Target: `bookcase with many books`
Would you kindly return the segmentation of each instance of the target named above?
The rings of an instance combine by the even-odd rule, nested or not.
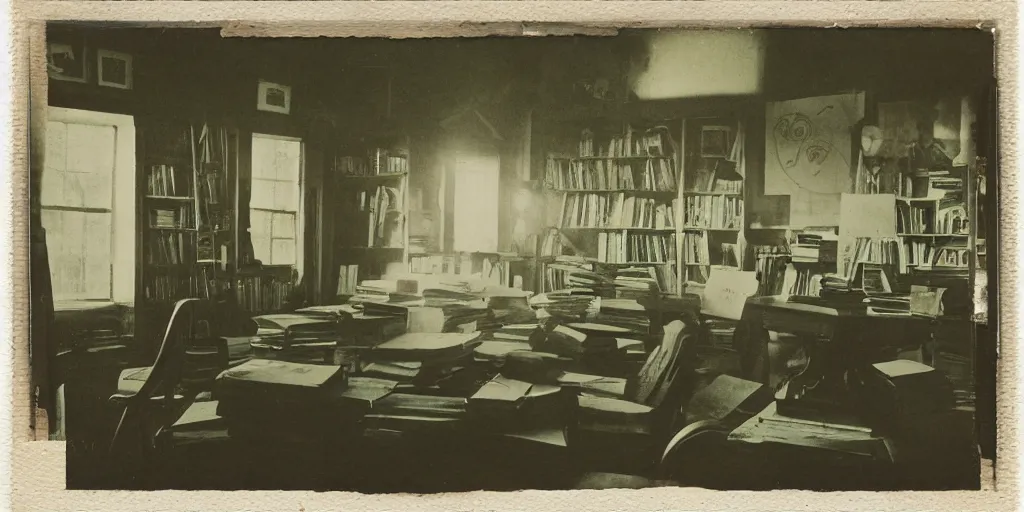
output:
[[[336,215],[338,231],[335,235],[337,265],[336,296],[356,295],[358,283],[363,280],[377,278],[385,274],[389,264],[405,264],[408,260],[408,211],[409,141],[405,136],[398,140],[380,141],[370,145],[356,144],[337,153],[333,158],[332,171],[340,202]]]
[[[183,297],[215,298],[230,288],[229,266],[234,256],[234,217],[228,194],[229,172],[236,172],[238,135],[232,130],[181,121],[149,123],[142,127],[142,149],[140,161],[142,192],[140,213],[142,230],[137,304],[172,304]]]
[[[678,215],[679,208],[676,134],[665,124],[636,125],[614,123],[610,126],[588,126],[580,130],[574,145],[566,150],[549,152],[546,159],[545,184],[555,195],[560,207],[556,226],[546,234],[541,244],[541,258],[555,260],[567,245],[604,268],[612,267],[628,273],[638,271],[656,280],[662,294],[679,294],[679,285],[677,265]],[[566,280],[551,269],[543,269],[543,292],[555,289]]]
[[[712,266],[742,267],[744,211],[744,191],[743,136],[741,126],[737,121],[721,118],[689,118],[683,121],[681,190],[682,218],[682,280],[688,284],[706,284]]]

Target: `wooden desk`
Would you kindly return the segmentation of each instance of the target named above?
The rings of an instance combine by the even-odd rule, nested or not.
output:
[[[844,402],[846,370],[894,358],[898,348],[921,345],[930,339],[930,322],[922,317],[870,316],[862,306],[838,304],[831,306],[790,302],[780,297],[758,297],[747,300],[735,339],[741,358],[742,372],[750,379],[769,385],[768,330],[796,335],[805,341],[808,363],[804,370],[792,379],[791,385],[815,388],[813,393],[809,392],[806,396],[822,403]]]

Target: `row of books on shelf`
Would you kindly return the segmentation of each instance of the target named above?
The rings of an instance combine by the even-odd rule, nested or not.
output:
[[[907,234],[968,234],[969,224],[966,209],[961,201],[948,203],[940,202],[911,203],[897,202],[897,232]]]
[[[195,273],[184,275],[177,274],[144,276],[142,294],[145,301],[174,301],[186,298],[194,298],[209,299],[217,297],[226,283],[218,279],[213,270],[203,267]]]
[[[693,196],[685,198],[685,221],[685,227],[719,229],[741,229],[743,222],[743,202],[741,198],[724,196]]]
[[[150,166],[147,177],[146,194],[152,196],[160,196],[190,198],[192,194],[191,171],[180,166],[164,164]]]
[[[753,249],[755,265],[755,273],[759,283],[758,296],[775,296],[784,294],[785,273],[790,261],[790,255],[784,246],[766,245],[755,245]]]
[[[263,275],[241,276],[235,278],[236,290],[236,295],[240,308],[253,313],[259,312],[276,311],[283,309],[294,289],[294,283],[289,279],[285,279],[277,276]]]
[[[343,176],[369,176],[395,174],[403,174],[408,172],[408,158],[403,154],[394,153],[384,149],[375,149],[369,157],[341,156],[336,157],[334,163],[335,172]]]
[[[821,295],[822,287],[822,274],[819,270],[811,268],[801,268],[799,269],[787,270],[785,281],[793,282],[788,291],[789,295],[806,296],[817,296]]]
[[[195,218],[192,205],[183,205],[177,208],[155,208],[150,210],[149,214],[149,226],[157,228],[195,228]]]
[[[672,153],[673,144],[670,138],[668,129],[664,127],[657,127],[644,131],[640,131],[627,124],[623,129],[621,134],[610,136],[607,141],[597,141],[594,131],[586,129],[581,132],[580,140],[578,146],[578,155],[585,158],[592,157],[623,157],[646,156],[665,156]]]
[[[371,191],[363,190],[358,192],[356,208],[367,219],[365,241],[366,247],[400,247],[404,243],[402,230],[405,222],[402,203],[403,199],[401,188],[380,185]],[[357,245],[362,241],[352,241]]]
[[[676,199],[670,203],[657,201],[652,198],[634,197],[621,192],[606,194],[587,193],[583,194],[567,194],[563,197],[562,214],[559,226],[566,228],[626,228],[671,229],[674,225]]]
[[[689,265],[712,265],[712,264],[735,267],[739,267],[741,261],[738,244],[732,243],[721,243],[719,247],[720,252],[716,254],[718,261],[712,261],[712,256],[709,245],[708,238],[704,233],[685,233],[683,236],[683,263]]]
[[[924,198],[940,196],[944,194],[954,194],[963,191],[963,181],[960,177],[952,176],[948,170],[936,170],[902,175],[900,184],[902,195],[915,198]]]
[[[965,245],[936,245],[928,242],[914,241],[905,241],[901,247],[900,261],[906,266],[925,267],[950,267],[967,268],[969,265],[970,251]]]
[[[552,188],[563,190],[629,190],[670,192],[675,190],[677,181],[673,161],[665,158],[648,160],[639,162],[595,160],[569,160],[554,157],[547,159],[546,180]]]
[[[923,270],[935,267],[944,267],[965,268],[969,267],[970,251],[963,243],[940,244],[930,241],[925,241],[901,238],[858,238],[854,247],[852,259],[854,263],[863,261],[877,264],[892,265],[898,267],[900,273],[908,273],[909,267],[915,267]]]
[[[196,259],[196,241],[194,232],[158,232],[149,232],[147,247],[147,263],[162,265],[177,265],[194,263]]]
[[[676,247],[674,234],[635,234],[612,232],[603,232],[598,235],[598,261],[609,263],[661,263],[670,262],[675,260]]]
[[[700,169],[694,173],[693,185],[689,187],[689,192],[700,192],[741,195],[743,191],[744,182],[741,180],[726,180],[717,178],[717,169]]]

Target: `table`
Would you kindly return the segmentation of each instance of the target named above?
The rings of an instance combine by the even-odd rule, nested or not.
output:
[[[817,410],[835,408],[842,409],[848,406],[846,387],[847,372],[865,365],[894,358],[894,348],[921,345],[930,338],[930,322],[926,319],[913,316],[869,316],[864,307],[852,304],[811,304],[790,302],[781,297],[756,297],[747,300],[740,323],[737,327],[737,343],[741,358],[741,367],[748,379],[769,384],[768,341],[768,330],[796,335],[805,340],[808,362],[804,369],[790,380],[788,387],[789,398],[783,408],[810,406]]]

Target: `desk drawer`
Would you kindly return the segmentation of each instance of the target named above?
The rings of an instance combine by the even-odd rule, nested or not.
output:
[[[800,335],[805,335],[831,338],[834,333],[834,318],[817,315],[808,314],[804,312],[791,311],[780,309],[771,309],[763,312],[762,322],[765,329],[772,331]]]

